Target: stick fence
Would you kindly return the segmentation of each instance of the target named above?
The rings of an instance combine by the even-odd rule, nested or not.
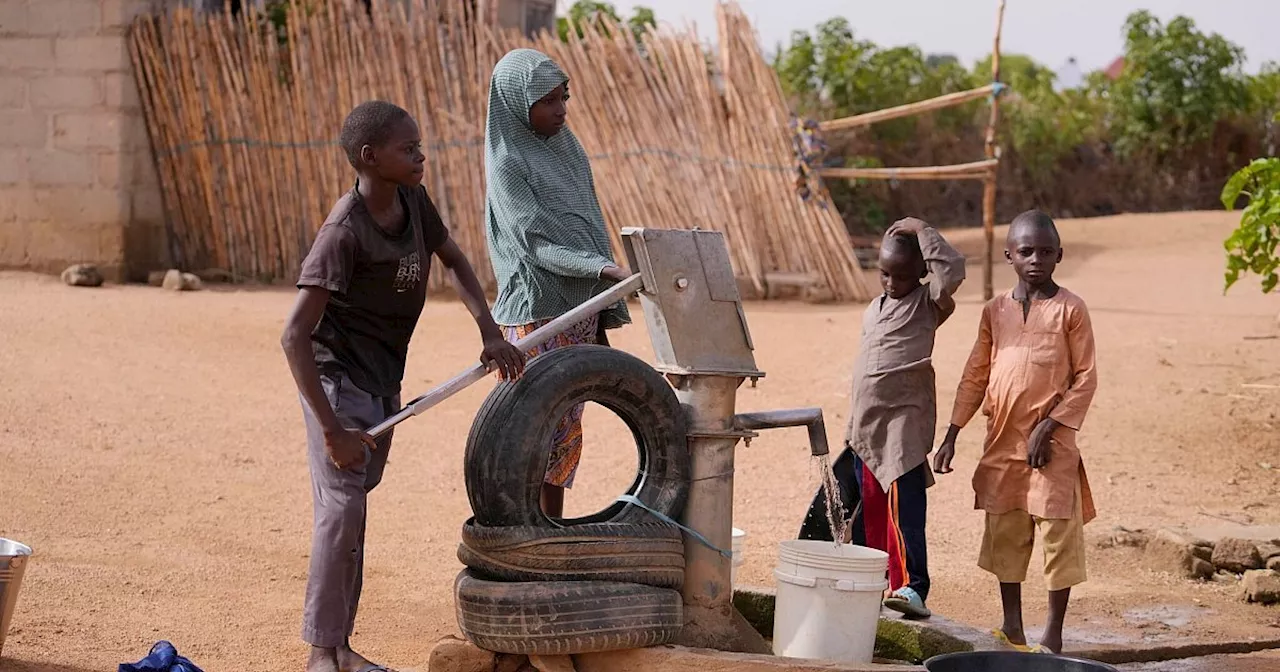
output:
[[[820,295],[843,301],[867,300],[878,291],[860,269],[844,224],[825,191],[803,201],[795,192],[796,169],[784,97],[744,14],[732,3],[718,7],[719,51],[708,55],[693,32],[650,31],[636,41],[625,26],[598,24],[563,43],[548,34],[534,40],[495,27],[491,13],[473,14],[467,3],[448,0],[373,3],[370,14],[359,1],[332,0],[309,10],[294,4],[282,35],[260,13],[212,14],[178,8],[134,22],[130,45],[179,264],[189,268],[221,268],[239,277],[266,282],[291,281],[331,204],[355,179],[335,139],[346,113],[362,100],[383,99],[404,106],[420,122],[428,159],[426,186],[456,240],[470,258],[487,289],[495,287],[484,238],[484,128],[489,76],[494,63],[509,49],[530,46],[551,55],[571,77],[570,124],[591,157],[596,186],[619,259],[622,226],[716,229],[725,233],[735,271],[746,286],[767,297],[770,278],[810,277]],[[443,287],[443,274],[432,274],[432,289]]]

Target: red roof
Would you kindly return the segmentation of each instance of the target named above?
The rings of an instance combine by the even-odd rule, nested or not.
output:
[[[1112,61],[1103,71],[1108,78],[1112,80],[1118,79],[1122,73],[1125,65],[1125,59],[1123,56],[1119,56]]]

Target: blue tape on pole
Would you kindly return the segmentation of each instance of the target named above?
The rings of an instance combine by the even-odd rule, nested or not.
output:
[[[660,520],[666,523],[674,525],[697,540],[704,545],[728,559],[732,560],[732,553],[719,548],[714,545],[705,537],[701,534],[679,523],[665,514],[650,507],[634,496],[629,494],[625,494],[617,498],[617,501],[634,505],[652,514]]]

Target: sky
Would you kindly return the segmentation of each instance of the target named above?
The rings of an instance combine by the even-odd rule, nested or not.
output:
[[[1255,72],[1266,60],[1280,61],[1280,0],[1006,0],[1001,52],[1023,53],[1056,70],[1073,56],[1084,71],[1102,68],[1123,52],[1122,24],[1130,11],[1147,8],[1164,22],[1180,14],[1191,17],[1202,31],[1219,33],[1246,50],[1246,71]],[[991,51],[998,0],[739,0],[739,4],[753,21],[765,51],[772,53],[778,42],[786,43],[792,30],[809,29],[829,18],[840,15],[849,20],[856,36],[888,47],[916,43],[924,53],[952,53],[968,66]],[[621,15],[628,16],[635,4],[651,7],[660,21],[679,27],[692,20],[701,38],[714,40],[716,0],[645,0],[633,2],[613,0]],[[573,0],[558,0],[562,13]]]

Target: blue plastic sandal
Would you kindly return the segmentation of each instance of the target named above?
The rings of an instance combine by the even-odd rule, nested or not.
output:
[[[931,617],[931,612],[925,605],[923,600],[918,593],[909,587],[903,587],[893,592],[883,603],[886,608],[901,613],[907,618],[924,619]]]

